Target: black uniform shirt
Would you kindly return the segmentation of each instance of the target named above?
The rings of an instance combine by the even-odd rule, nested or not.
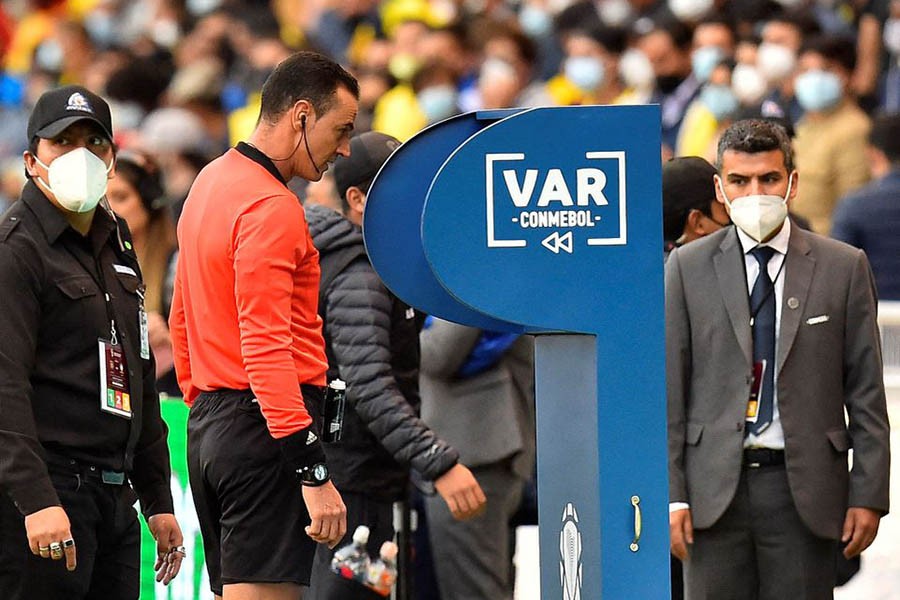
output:
[[[139,269],[124,220],[117,224],[106,210],[98,206],[88,236],[80,235],[31,180],[27,183],[21,198],[0,219],[0,489],[10,496],[24,515],[59,503],[48,475],[45,459],[48,453],[113,471],[127,471],[146,515],[172,511],[166,427],[160,416],[158,396],[154,388],[154,361],[141,358],[139,313],[142,291]],[[131,420],[100,411],[99,338],[110,340],[110,319],[114,319],[118,339],[125,353],[133,414]]]

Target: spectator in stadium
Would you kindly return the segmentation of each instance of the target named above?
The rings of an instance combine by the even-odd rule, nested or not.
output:
[[[163,188],[159,168],[147,155],[134,151],[122,151],[117,156],[116,177],[110,180],[107,191],[107,198],[113,211],[127,222],[132,236],[132,241],[146,288],[144,294],[144,306],[147,316],[150,345],[156,360],[157,390],[170,395],[180,395],[175,377],[171,342],[167,322],[171,301],[171,286],[167,284],[173,276],[176,242],[175,227]]]
[[[835,210],[831,234],[834,238],[844,241],[865,251],[872,267],[880,300],[900,301],[900,115],[895,113],[876,117],[869,138],[868,156],[871,168],[872,182],[841,200]]]
[[[794,81],[795,92],[798,100],[806,112],[796,128],[797,171],[804,182],[791,209],[798,215],[807,219],[813,231],[828,236],[831,226],[831,215],[839,199],[866,183],[870,176],[866,152],[867,137],[871,127],[871,120],[859,107],[849,91],[849,80],[855,64],[855,50],[853,42],[847,38],[825,35],[808,40],[801,51],[797,76]]]

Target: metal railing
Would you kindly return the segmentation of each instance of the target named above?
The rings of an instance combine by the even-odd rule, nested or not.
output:
[[[885,386],[891,390],[900,390],[900,301],[880,301],[878,308],[878,320],[881,332],[883,355]]]

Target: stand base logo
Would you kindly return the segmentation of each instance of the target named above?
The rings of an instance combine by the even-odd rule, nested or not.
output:
[[[560,561],[559,565],[560,581],[563,593],[562,600],[581,600],[582,580],[582,564],[581,560],[582,550],[581,535],[578,526],[578,517],[573,503],[567,503],[562,516],[562,524],[560,532]]]

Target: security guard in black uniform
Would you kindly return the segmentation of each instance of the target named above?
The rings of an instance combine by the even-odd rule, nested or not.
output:
[[[161,418],[142,302],[143,286],[126,224],[99,203],[114,172],[115,148],[112,141],[110,109],[103,99],[76,85],[47,92],[37,102],[28,122],[29,149],[23,154],[28,179],[20,199],[0,219],[0,516],[0,599],[138,599],[140,582],[140,528],[133,505],[136,498],[158,545],[157,580],[168,582],[177,574],[184,556],[182,534],[173,514],[166,426]]]

